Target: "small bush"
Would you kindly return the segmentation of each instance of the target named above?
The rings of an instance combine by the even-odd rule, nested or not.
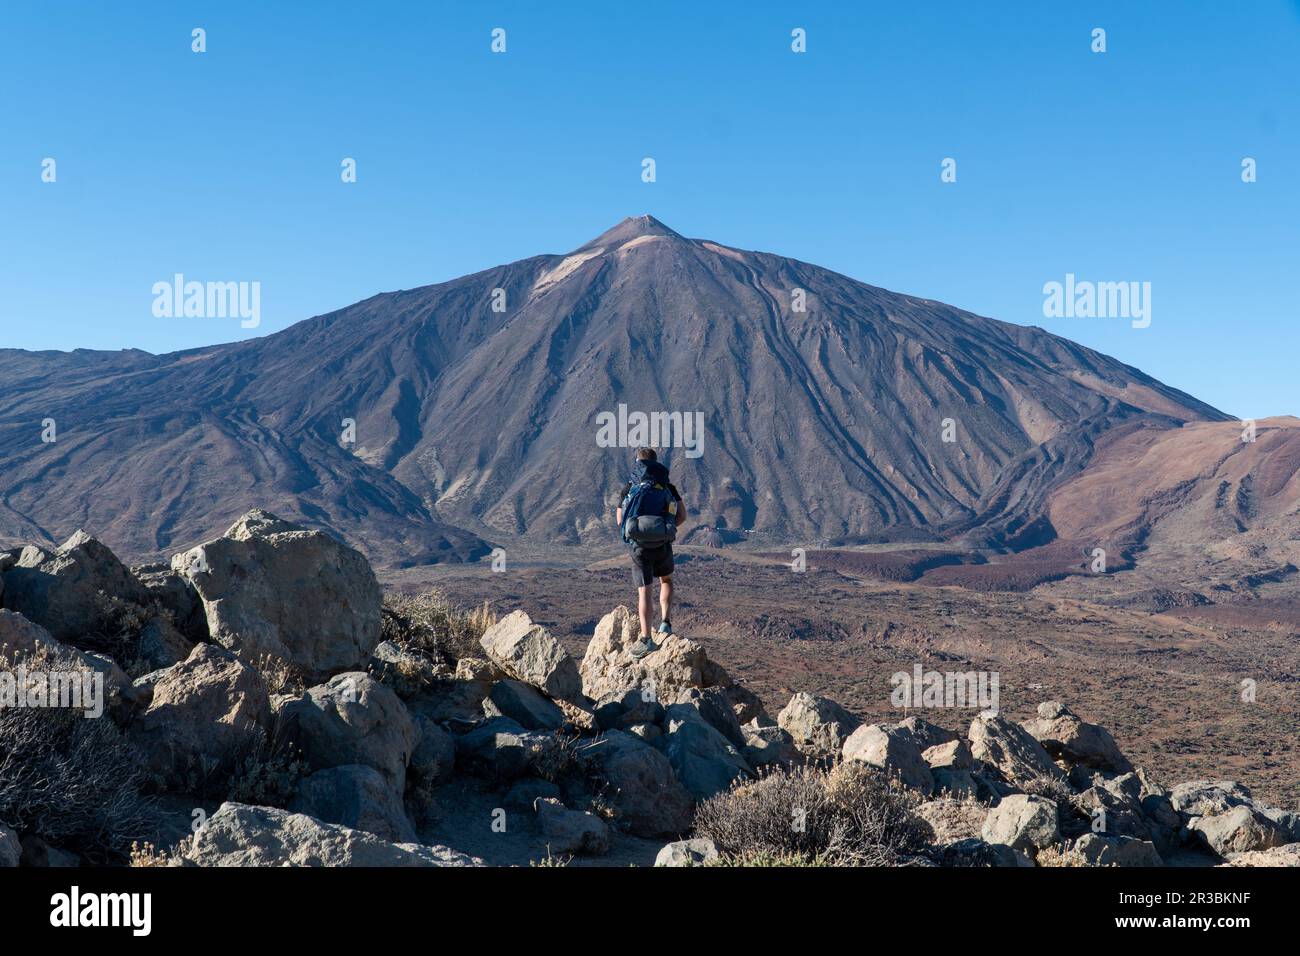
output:
[[[55,846],[76,851],[97,863],[125,858],[133,841],[150,836],[156,821],[155,802],[142,794],[144,776],[136,754],[109,718],[86,718],[81,711],[64,708],[4,708],[0,708],[0,822],[22,833],[36,835]],[[73,659],[47,651],[25,656],[23,662],[29,670],[77,669],[80,665]],[[10,666],[0,656],[0,666]]]
[[[298,784],[308,769],[297,748],[290,743],[278,720],[270,733],[258,729],[242,756],[237,760],[226,791],[224,800],[285,809],[292,799]]]
[[[382,638],[390,640],[409,653],[423,656],[452,670],[461,657],[482,657],[479,639],[496,620],[486,603],[475,610],[466,610],[454,604],[440,591],[432,589],[416,596],[394,593],[386,594],[382,618]]]
[[[699,805],[695,819],[695,836],[712,839],[726,865],[745,865],[745,860],[762,861],[753,865],[792,865],[791,860],[803,861],[798,865],[890,866],[904,863],[924,847],[924,829],[910,811],[917,799],[870,768],[860,764],[842,764],[832,768],[800,767],[789,770],[771,770],[753,781],[741,783]]]
[[[1043,867],[1089,867],[1093,866],[1082,853],[1075,848],[1059,845],[1044,848],[1039,851],[1035,859],[1038,866]]]

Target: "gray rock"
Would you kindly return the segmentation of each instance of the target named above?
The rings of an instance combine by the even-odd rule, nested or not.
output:
[[[1090,865],[1124,867],[1163,867],[1165,863],[1152,842],[1125,836],[1107,836],[1089,831],[1074,841],[1073,849],[1080,853]]]
[[[981,835],[984,841],[993,844],[1001,844],[1032,855],[1041,849],[1059,842],[1058,819],[1057,808],[1054,802],[1042,797],[1020,794],[1015,794],[1007,797],[989,811],[982,828]]]
[[[493,686],[489,698],[501,715],[511,718],[526,728],[533,730],[558,730],[565,724],[565,716],[559,707],[528,684],[518,680],[507,679],[498,682]]]
[[[385,841],[367,832],[317,820],[309,816],[272,808],[225,802],[203,825],[189,842],[181,845],[185,865],[210,866],[325,866],[348,867],[473,866],[483,865],[483,861],[442,846],[427,846],[414,843],[396,844]]]
[[[554,735],[528,730],[510,718],[501,717],[488,720],[466,733],[455,738],[456,765],[465,772],[499,783],[509,782],[530,773],[559,750],[561,744]]]
[[[455,743],[453,737],[439,725],[421,716],[416,716],[415,722],[417,741],[407,768],[408,786],[426,791],[446,781],[453,774],[455,758]]]
[[[991,799],[996,796],[1000,798],[1001,794],[994,794],[981,784],[970,770],[945,768],[939,767],[931,770],[934,782],[933,792],[937,795],[944,795],[956,798],[979,799]]]
[[[406,815],[400,795],[394,791],[386,778],[371,766],[352,764],[316,771],[302,780],[288,810],[306,814],[323,822],[337,824],[368,832],[390,842],[403,843],[418,842],[415,830]]]
[[[667,733],[655,740],[655,744],[668,759],[677,778],[696,800],[704,800],[725,790],[737,779],[752,776],[752,770],[746,763],[738,748],[702,718],[698,711],[690,704],[676,704],[666,708]]]
[[[187,659],[153,676],[151,698],[147,706],[128,727],[127,735],[161,785],[168,789],[185,789],[196,779],[210,783],[228,777],[237,762],[269,728],[271,711],[268,688],[259,673],[224,649],[208,643],[196,646]]]
[[[702,719],[720,733],[739,750],[743,750],[747,743],[745,735],[725,690],[719,686],[705,688],[690,688],[678,695],[673,704],[690,706],[696,709]]]
[[[404,792],[407,766],[414,749],[416,734],[414,724],[406,708],[394,692],[367,673],[359,671],[337,675],[324,684],[310,688],[303,697],[284,706],[280,713],[286,736],[301,749],[303,758],[314,771],[356,763],[370,766],[382,773],[396,794]]]
[[[6,606],[46,629],[55,640],[75,644],[87,635],[100,632],[106,607],[105,594],[133,603],[141,603],[146,595],[143,586],[105,545],[79,530],[53,553],[37,548],[24,548],[18,561],[4,574]]]
[[[630,733],[613,730],[579,746],[579,753],[607,783],[604,794],[615,810],[618,818],[633,835],[648,837],[680,834],[690,828],[692,813],[692,796],[676,777],[668,759],[656,749]]]
[[[634,735],[647,742],[652,742],[662,736],[663,732],[660,726],[656,724],[646,723],[639,723],[631,725],[627,728],[627,732]]]
[[[1233,781],[1220,781],[1198,780],[1177,784],[1170,793],[1171,805],[1186,821],[1193,817],[1223,813],[1235,807],[1253,803],[1250,791],[1246,787]]]
[[[1291,843],[1286,845],[1274,847],[1267,850],[1251,851],[1236,854],[1224,865],[1232,867],[1300,867],[1300,843]]]
[[[749,766],[756,770],[761,767],[791,767],[801,762],[801,754],[789,733],[777,725],[765,726],[757,726],[753,721],[743,726],[745,745],[742,750],[742,754]]]
[[[507,793],[504,799],[504,806],[508,809],[525,809],[532,811],[539,800],[554,799],[559,800],[561,796],[559,786],[549,781],[538,778],[530,778],[517,781]]]
[[[1221,857],[1227,857],[1232,854],[1269,849],[1286,843],[1288,836],[1275,822],[1253,808],[1245,804],[1235,806],[1223,812],[1196,818],[1188,824],[1189,830],[1198,835],[1209,848]]]
[[[843,754],[844,761],[857,761],[879,768],[892,777],[896,777],[907,786],[928,794],[933,793],[934,783],[933,776],[911,734],[906,731],[876,724],[867,724],[856,729],[844,743]]]
[[[1024,853],[1002,844],[991,844],[975,837],[944,845],[934,850],[932,854],[937,864],[946,867],[976,867],[980,868],[999,867],[1013,868],[1034,866],[1033,860]]]
[[[581,855],[601,855],[609,850],[610,834],[608,825],[598,817],[588,812],[567,809],[557,798],[547,797],[537,799],[535,807],[540,827],[551,853],[569,853]]]
[[[146,600],[156,602],[171,613],[172,620],[177,630],[192,643],[210,640],[202,601],[189,578],[166,564],[155,564],[131,569],[145,590]]]
[[[437,722],[456,720],[476,720],[483,715],[483,705],[499,675],[494,665],[480,659],[464,658],[458,662],[455,676],[442,676],[434,678],[429,687],[407,699],[407,704],[411,711]]]
[[[968,735],[972,754],[975,759],[984,761],[996,767],[1011,784],[1023,787],[1042,777],[1065,781],[1065,775],[1036,738],[1020,726],[999,716],[980,715],[973,720]]]
[[[951,741],[930,746],[922,751],[922,757],[932,770],[945,769],[956,771],[973,769],[973,758],[969,746],[964,740],[955,739]]]
[[[918,716],[913,715],[905,718],[893,726],[896,731],[909,737],[919,750],[923,752],[934,747],[961,742],[958,735]]]
[[[543,628],[534,624],[524,611],[515,611],[493,625],[481,638],[480,645],[491,660],[514,678],[542,691],[551,698],[578,701],[582,698],[582,681],[576,664],[556,639]]]
[[[1100,726],[1083,722],[1059,701],[1049,701],[1039,705],[1037,717],[1024,723],[1024,729],[1036,738],[1050,755],[1071,764],[1079,764],[1120,773],[1131,771],[1133,766],[1122,753],[1111,734]]]
[[[636,724],[659,724],[663,721],[664,707],[655,695],[649,693],[644,689],[630,689],[615,693],[597,703],[594,711],[596,723],[601,730],[626,729]]]
[[[666,845],[656,855],[654,867],[686,867],[700,865],[708,861],[718,858],[719,854],[712,840],[705,838],[698,838],[673,842]]]
[[[368,562],[360,553],[323,532],[307,530],[257,509],[241,517],[223,536],[172,557],[172,569],[189,577],[202,601],[211,638],[253,664],[265,656],[292,662],[312,680],[363,667],[380,639],[382,593]]]
[[[580,666],[584,694],[594,700],[606,700],[630,690],[644,689],[655,698],[666,703],[676,701],[687,689],[714,686],[730,687],[732,682],[725,672],[708,658],[700,644],[677,635],[655,636],[656,650],[639,660],[633,659],[628,648],[639,640],[639,623],[636,614],[625,606],[619,606],[598,623]]]
[[[146,623],[140,635],[137,657],[137,664],[147,668],[151,671],[167,668],[188,658],[195,645],[163,617],[155,617]]]
[[[831,699],[801,692],[794,694],[777,716],[778,725],[789,733],[797,747],[823,754],[840,753],[845,741],[862,722]]]
[[[922,803],[913,812],[932,830],[932,838],[929,842],[936,844],[947,844],[969,839],[981,838],[984,824],[990,809],[970,800],[942,798]]]

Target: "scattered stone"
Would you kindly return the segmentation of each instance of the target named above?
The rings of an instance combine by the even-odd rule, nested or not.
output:
[[[1233,781],[1220,781],[1199,780],[1177,784],[1169,794],[1172,807],[1186,820],[1194,817],[1225,813],[1235,807],[1253,803],[1250,791],[1242,785]]]
[[[940,798],[923,803],[915,809],[915,815],[925,822],[932,832],[931,842],[937,844],[947,844],[969,839],[981,838],[984,824],[990,809],[971,800]]]
[[[382,594],[370,565],[360,553],[323,532],[305,529],[258,509],[245,514],[221,537],[172,557],[172,569],[189,577],[202,601],[211,638],[254,665],[267,656],[294,664],[312,681],[364,667],[380,638]]]
[[[146,623],[140,634],[136,665],[144,667],[151,671],[167,668],[188,658],[195,645],[163,617],[155,617]]]
[[[801,692],[794,694],[777,716],[778,725],[790,734],[797,747],[819,753],[840,753],[847,739],[862,722],[831,699]]]
[[[898,728],[868,723],[856,729],[844,743],[843,754],[844,761],[859,761],[880,769],[890,776],[896,777],[907,786],[928,794],[933,793],[934,783],[933,776],[911,734]]]
[[[1127,773],[1133,769],[1128,759],[1124,756],[1110,733],[1102,727],[1084,722],[1060,702],[1050,701],[1039,705],[1036,718],[1024,723],[1023,727],[1040,742],[1051,756],[1071,764],[1078,764],[1119,773]]]
[[[656,855],[654,867],[684,867],[701,865],[711,860],[717,859],[719,855],[716,847],[712,840],[705,838],[700,838],[673,842],[666,845]]]
[[[931,746],[922,751],[922,757],[931,770],[944,769],[955,771],[969,770],[973,768],[974,764],[969,745],[964,740],[955,739],[951,741]]]
[[[208,643],[196,646],[187,659],[155,675],[149,704],[128,727],[127,735],[159,782],[165,789],[182,790],[197,780],[211,782],[228,776],[235,764],[270,726],[269,692],[263,679],[256,671],[224,649]]]
[[[400,795],[394,791],[386,778],[371,766],[352,764],[316,771],[302,780],[288,809],[293,812],[303,813],[326,823],[333,823],[368,832],[390,842],[401,843],[419,842],[415,831],[406,815]]]
[[[1021,794],[1014,794],[1005,798],[989,811],[982,828],[983,841],[993,844],[1002,844],[1032,855],[1041,849],[1059,842],[1057,806],[1054,802],[1043,797]]]
[[[1003,717],[979,715],[973,720],[968,733],[971,752],[975,759],[984,761],[996,767],[1011,784],[1023,787],[1042,777],[1064,781],[1065,775],[1038,741],[1028,731]]]
[[[456,765],[467,772],[494,782],[502,783],[514,780],[531,772],[559,751],[560,743],[553,735],[528,730],[507,716],[488,720],[467,733],[455,738]]]
[[[677,778],[698,802],[725,790],[737,779],[752,776],[752,771],[735,745],[702,718],[698,710],[690,704],[676,704],[666,708],[667,733],[655,740],[655,744],[668,759]]]
[[[542,833],[552,853],[569,853],[581,855],[602,855],[609,849],[610,834],[608,825],[592,813],[567,809],[560,800],[552,797],[537,799],[535,807]]]
[[[1268,849],[1286,843],[1287,835],[1276,823],[1250,806],[1244,804],[1235,806],[1223,812],[1196,818],[1188,824],[1188,829],[1199,836],[1218,856],[1227,857],[1232,854]]]
[[[751,721],[742,727],[745,744],[741,752],[748,765],[756,770],[761,767],[793,767],[801,761],[801,755],[790,734],[779,726],[757,726],[756,722]]]
[[[489,628],[479,642],[489,658],[503,670],[517,680],[529,684],[555,699],[578,701],[582,696],[582,679],[573,660],[556,639],[540,626],[533,623],[525,612],[518,610],[508,615]]]
[[[364,831],[319,821],[305,814],[228,802],[221,805],[182,849],[184,865],[211,866],[327,866],[346,867],[473,866],[484,865],[483,861],[443,846],[429,846],[412,843],[390,843]]]
[[[395,693],[366,672],[357,671],[337,675],[326,683],[311,688],[300,698],[282,708],[281,717],[287,738],[297,745],[308,765],[314,770],[353,764],[364,764],[378,770],[397,794],[405,790],[406,768],[415,746],[415,726],[407,710]]]
[[[495,683],[489,697],[501,715],[511,718],[526,728],[533,730],[559,730],[565,723],[565,716],[561,709],[528,684],[518,680],[506,679]]]
[[[678,780],[668,759],[656,749],[630,733],[612,730],[593,740],[580,745],[580,752],[608,783],[604,795],[613,806],[618,818],[633,835],[648,837],[676,834],[689,830],[693,806],[691,794]]]

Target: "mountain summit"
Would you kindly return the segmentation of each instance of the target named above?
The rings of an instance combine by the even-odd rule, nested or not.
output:
[[[174,354],[0,351],[0,452],[5,459],[0,534],[14,541],[59,540],[83,526],[135,557],[188,545],[255,505],[343,535],[383,563],[472,559],[497,542],[609,546],[616,538],[611,507],[644,422],[653,426],[693,515],[688,541],[777,543],[960,538],[974,545],[1018,547],[1052,538],[1044,503],[1049,490],[1087,466],[1099,435],[1135,421],[1163,429],[1226,415],[1115,360],[1044,331],[983,318],[937,302],[892,293],[803,262],[684,237],[649,215],[624,220],[569,254],[537,256],[433,286],[378,295],[263,338]],[[58,421],[58,443],[42,443],[33,422]]]

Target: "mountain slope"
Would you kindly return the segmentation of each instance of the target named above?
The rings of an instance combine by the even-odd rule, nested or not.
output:
[[[134,557],[160,553],[200,539],[254,504],[338,532],[386,563],[469,558],[484,553],[485,541],[604,545],[613,539],[611,498],[628,467],[629,449],[597,446],[598,415],[619,411],[702,413],[705,432],[700,458],[672,448],[666,456],[696,518],[690,540],[798,543],[963,536],[970,543],[1021,546],[1052,537],[1045,515],[1049,490],[1087,465],[1095,439],[1119,423],[1141,419],[1162,428],[1227,416],[1121,363],[1048,333],[981,318],[940,303],[887,292],[806,263],[682,237],[649,216],[624,221],[567,256],[538,256],[431,287],[380,295],[263,338],[176,354],[0,352],[0,453],[7,464],[0,485],[0,535],[13,541],[53,541],[83,525]],[[40,443],[40,421],[55,418],[59,441]],[[342,442],[344,419],[355,419],[355,443]],[[955,441],[943,442],[944,419],[953,419]]]

